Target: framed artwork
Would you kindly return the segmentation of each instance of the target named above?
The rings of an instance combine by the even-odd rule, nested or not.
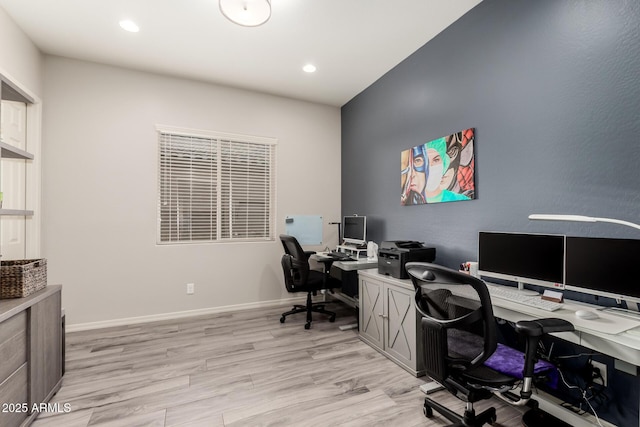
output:
[[[401,154],[401,205],[413,205],[470,200],[475,198],[474,161],[474,144],[475,128],[471,128],[404,150]]]

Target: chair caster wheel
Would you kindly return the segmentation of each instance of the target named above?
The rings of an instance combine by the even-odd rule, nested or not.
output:
[[[285,322],[285,318],[283,315],[280,319],[280,323],[284,323]]]
[[[329,321],[331,322],[335,322],[336,317],[334,316],[336,315],[334,315],[330,317]]]
[[[491,415],[487,421],[487,422],[489,425],[493,425],[497,420],[497,415],[494,410]]]
[[[423,412],[426,418],[432,418],[433,416],[433,409],[425,404],[423,407]]]
[[[306,323],[304,326],[304,328],[308,330],[308,328],[309,330],[311,325],[310,323]]]

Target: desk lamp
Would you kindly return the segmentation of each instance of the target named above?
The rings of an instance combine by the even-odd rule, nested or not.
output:
[[[546,214],[532,214],[527,217],[531,220],[544,220],[563,221],[586,222],[602,222],[611,223],[628,226],[633,228],[640,229],[640,225],[631,222],[620,220],[608,218],[593,217],[578,215],[568,215]]]

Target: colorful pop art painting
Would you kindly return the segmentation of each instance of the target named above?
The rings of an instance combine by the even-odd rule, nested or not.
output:
[[[474,161],[474,144],[475,129],[471,128],[431,141],[401,152],[401,205],[415,205],[456,201],[470,200],[475,198]]]

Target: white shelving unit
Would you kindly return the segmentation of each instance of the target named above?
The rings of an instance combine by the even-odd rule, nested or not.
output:
[[[4,158],[8,158],[30,160],[34,158],[33,154],[27,152],[16,147],[14,147],[0,140],[0,159]],[[0,208],[0,216],[29,216],[33,215],[33,210],[25,210],[5,208]]]
[[[14,85],[7,79],[4,76],[0,75],[0,99],[5,100],[16,101],[28,103],[32,103],[33,101],[28,95]],[[0,140],[0,160],[4,158],[15,159],[30,160],[34,160],[34,155],[21,149],[8,144],[1,139]],[[10,206],[5,206],[0,209],[0,216],[31,216],[35,213],[31,210],[14,209]]]
[[[33,154],[27,152],[18,148],[5,143],[4,141],[0,141],[0,157],[5,158],[10,158],[30,160],[34,158]]]

